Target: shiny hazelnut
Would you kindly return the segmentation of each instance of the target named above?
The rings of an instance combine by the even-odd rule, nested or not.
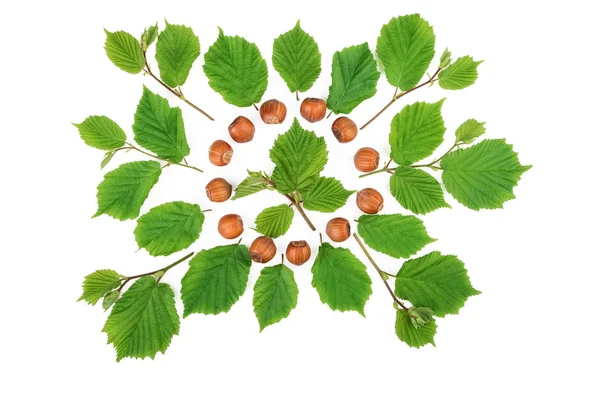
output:
[[[346,117],[338,117],[332,125],[332,131],[336,138],[340,143],[347,143],[353,140],[357,136],[358,130],[356,125],[350,118]]]
[[[250,254],[253,261],[260,263],[266,263],[270,261],[275,255],[277,250],[276,246],[271,238],[264,236],[260,236],[255,239],[252,243],[250,247]]]
[[[302,101],[300,109],[300,113],[303,118],[309,122],[314,123],[322,120],[325,116],[327,109],[326,103],[323,99],[315,98],[307,98]]]
[[[280,124],[284,121],[286,117],[287,111],[285,104],[277,100],[273,99],[265,102],[261,105],[260,110],[260,115],[262,120],[267,124]]]
[[[287,247],[286,252],[286,256],[289,262],[295,265],[299,266],[303,264],[310,258],[311,254],[311,249],[307,242],[303,240],[299,241],[291,241]]]
[[[215,178],[209,182],[206,186],[206,194],[210,201],[217,202],[223,202],[229,199],[231,195],[232,191],[232,185],[223,178]]]
[[[213,142],[209,148],[209,159],[212,164],[216,166],[224,166],[230,163],[233,153],[232,147],[225,141],[221,140],[217,140]]]
[[[379,153],[372,148],[368,147],[363,147],[357,151],[354,157],[354,162],[355,166],[359,171],[364,172],[371,172],[377,169],[380,159]]]
[[[229,125],[228,130],[231,137],[235,142],[240,143],[245,143],[250,141],[253,139],[255,131],[255,127],[253,123],[247,118],[243,116],[239,116]]]
[[[359,191],[356,196],[356,202],[359,209],[365,213],[370,214],[375,214],[382,210],[384,205],[384,201],[382,195],[376,190],[372,188],[366,188]]]
[[[242,234],[244,230],[243,226],[243,222],[240,216],[236,214],[228,214],[220,218],[218,225],[218,230],[221,235],[226,239],[232,239],[236,238]]]
[[[326,233],[332,241],[337,242],[342,242],[348,239],[351,233],[350,224],[348,220],[344,218],[337,217],[332,219],[327,223],[326,228]]]

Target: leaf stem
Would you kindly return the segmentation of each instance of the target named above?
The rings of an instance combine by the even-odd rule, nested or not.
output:
[[[421,168],[425,167],[434,168],[438,168],[440,167],[435,167],[434,165],[439,162],[447,155],[451,152],[461,144],[463,144],[460,142],[456,142],[451,148],[440,157],[436,159],[428,164],[415,164],[410,166],[413,168]]]
[[[296,98],[298,102],[300,100],[299,95],[298,89],[296,92]]]
[[[259,111],[259,109],[255,103],[251,104],[253,105],[256,111]]]
[[[202,173],[203,170],[193,166],[181,163],[175,163],[165,159],[159,157],[151,153],[145,151],[139,148],[128,142],[125,142],[127,146],[116,149],[114,152],[115,153],[122,150],[134,150],[140,152],[140,153],[158,160],[163,161],[167,163],[163,168],[170,165],[176,165],[187,168],[195,170]]]
[[[165,88],[180,99],[213,122],[214,120],[209,114],[204,111],[187,99],[186,99],[181,91],[174,89],[170,87],[159,78],[151,71],[145,51],[143,53],[146,69],[145,67],[144,72],[153,78]]]
[[[395,168],[388,168],[387,164],[386,167],[383,168],[378,170],[363,174],[359,175],[359,178],[361,178],[373,175],[384,172],[391,172],[395,170]]]
[[[315,227],[306,214],[299,201],[298,203],[295,198],[288,194],[284,194],[284,195],[291,203],[297,210],[303,218],[312,231],[316,231]],[[265,178],[265,182],[269,185],[276,189],[276,185],[275,184],[272,180]]]
[[[192,252],[185,256],[169,265],[160,269],[154,271],[126,277],[123,282],[118,289],[119,293],[126,284],[130,281],[141,277],[153,275],[160,272],[166,273],[170,269],[174,267],[188,259],[195,254]]]
[[[379,275],[384,283],[388,291],[394,300],[404,311],[408,311],[408,309],[396,296],[390,286],[387,280],[383,278],[383,274],[387,274],[381,270],[368,252],[365,246],[359,237],[357,233],[354,233],[353,235],[355,239],[371,263],[377,271]]]
[[[399,99],[408,94],[420,88],[430,84],[436,81],[437,76],[441,70],[439,67],[434,74],[426,81],[408,90],[400,92],[399,94],[395,94],[390,102],[372,118],[367,122],[359,129],[363,130],[365,128],[375,120],[393,104]]]

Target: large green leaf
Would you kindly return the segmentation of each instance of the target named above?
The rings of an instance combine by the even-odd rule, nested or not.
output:
[[[138,220],[134,233],[137,244],[148,251],[151,256],[165,256],[184,249],[188,247],[196,241],[199,237],[205,217],[198,205],[177,201],[163,204],[153,208],[147,213],[141,216]]]
[[[320,74],[321,70],[321,55],[317,44],[314,39],[303,30],[300,26],[300,21],[298,21],[294,28],[275,39],[273,46],[272,62],[275,69],[285,81],[291,92],[304,92],[310,89]]]
[[[418,214],[426,214],[439,208],[446,207],[450,208],[450,205],[445,201],[443,191],[439,182],[432,176],[426,172],[419,169],[406,166],[398,166],[390,179],[390,188],[392,194],[404,208]]]
[[[265,208],[255,219],[256,231],[268,237],[275,238],[282,236],[287,232],[291,225],[294,215],[294,210],[289,205],[283,204],[282,205]]]
[[[194,257],[189,263],[190,267],[182,280],[181,296],[184,306],[184,318],[192,313],[215,314],[229,311],[245,291],[252,261],[247,246],[235,244],[233,245],[220,246],[207,250],[203,250]]]
[[[478,144],[466,149],[461,149],[448,154],[442,159],[440,166],[443,170],[442,179],[447,191],[461,203],[465,206],[474,210],[502,208],[504,202],[515,198],[513,191],[523,173],[532,167],[521,165],[517,153],[513,151],[512,145],[507,144],[504,139],[487,139]]]
[[[199,40],[191,28],[181,25],[170,24],[166,21],[166,28],[159,34],[156,49],[156,58],[160,72],[161,79],[170,87],[175,87],[183,85],[186,81],[193,64],[200,54],[200,45]]]
[[[140,210],[150,191],[158,180],[161,173],[161,168],[159,163],[155,161],[140,161],[122,164],[116,169],[107,173],[97,189],[98,210],[93,217],[105,214],[117,219],[122,220],[133,219],[139,216]]]
[[[398,258],[406,258],[415,254],[428,244],[434,242],[436,239],[431,238],[428,234],[422,220],[414,216],[407,216],[399,214],[389,214],[385,215],[362,215],[358,221],[358,233],[371,248],[393,257]]]
[[[297,190],[303,190],[315,182],[327,162],[327,158],[328,154],[324,138],[315,136],[315,132],[304,130],[300,125],[296,117],[293,123],[289,130],[284,135],[279,135],[270,151],[270,158],[275,164],[273,175],[273,179],[279,192],[285,194],[291,193]]]
[[[112,33],[105,29],[106,37],[105,46],[105,50],[108,57],[117,67],[126,72],[133,74],[138,74],[143,68],[145,63],[141,47],[139,41],[129,33],[123,31],[119,31]]]
[[[119,125],[109,118],[104,116],[90,116],[79,124],[74,124],[78,129],[82,140],[88,145],[95,148],[103,150],[113,150],[124,146],[126,139],[126,135]]]
[[[117,362],[125,357],[142,358],[150,357],[152,360],[158,352],[164,353],[168,347],[173,336],[178,334],[180,322],[175,306],[174,293],[170,286],[164,283],[158,283],[153,276],[147,276],[139,279],[132,285],[114,305],[102,331],[108,334],[108,342],[113,344],[117,353]]]
[[[83,293],[77,301],[85,300],[89,305],[94,305],[109,292],[119,287],[120,285],[122,276],[114,270],[106,269],[98,270],[86,276],[83,283]]]
[[[153,152],[159,157],[177,163],[181,162],[183,158],[191,153],[187,142],[181,110],[178,106],[171,108],[167,100],[159,95],[153,93],[144,86],[142,97],[138,105],[134,118],[133,130],[135,141],[145,148]]]
[[[318,254],[311,270],[313,275],[312,286],[316,288],[321,301],[333,310],[346,311],[356,311],[364,316],[364,306],[372,293],[371,280],[366,270],[366,266],[346,248],[335,248],[328,243],[323,243],[319,248]]]
[[[267,65],[257,46],[238,36],[225,36],[223,32],[219,27],[219,35],[217,39],[204,56],[205,61],[204,71],[209,80],[210,87],[220,94],[226,102],[241,107],[247,107],[260,102],[267,87],[268,72]]]
[[[439,84],[442,89],[456,90],[463,89],[474,84],[478,76],[477,66],[484,61],[479,61],[475,62],[471,56],[465,56],[458,59],[440,72],[439,77]]]
[[[435,36],[432,28],[427,21],[421,18],[419,14],[414,14],[393,18],[382,27],[376,49],[377,55],[383,66],[386,77],[390,84],[403,90],[408,90],[417,85],[429,66],[435,54]]]
[[[254,289],[253,305],[255,314],[258,320],[261,331],[268,326],[278,322],[287,317],[297,304],[298,290],[293,271],[284,265],[280,264],[275,266],[263,268],[255,284]]]
[[[407,312],[401,309],[396,312],[396,320],[395,327],[396,333],[399,339],[407,344],[411,347],[419,348],[428,344],[435,346],[434,338],[437,328],[436,321],[432,318],[426,325],[417,328],[412,324],[411,319]]]
[[[230,200],[234,200],[254,194],[266,189],[273,190],[272,186],[268,185],[263,176],[262,172],[256,172],[248,170],[248,177],[246,178],[236,187],[234,196]]]
[[[418,102],[404,107],[392,120],[389,140],[391,148],[391,156],[394,161],[401,165],[409,165],[426,157],[432,154],[435,149],[443,142],[443,136],[446,130],[443,119],[441,114],[441,110],[444,98],[436,103],[430,103]]]
[[[463,262],[453,255],[443,255],[439,252],[435,251],[424,256],[406,261],[398,272],[395,282],[395,294],[400,298],[410,301],[413,306],[430,308],[437,317],[442,317],[448,314],[456,314],[466,301],[468,297],[480,294],[471,284]]]
[[[355,191],[346,190],[340,181],[334,178],[319,177],[315,183],[305,189],[301,192],[304,208],[311,210],[322,212],[333,212],[345,205],[349,196],[355,192]]]
[[[333,57],[332,72],[332,80],[327,101],[327,107],[337,114],[343,113],[348,114],[363,101],[375,95],[377,83],[380,73],[377,69],[377,64],[371,51],[366,43],[346,48],[341,51],[336,52]]]
[[[460,142],[468,144],[472,143],[476,139],[485,133],[486,129],[485,126],[485,122],[479,122],[474,119],[469,119],[462,124],[458,127],[455,133],[457,143]]]

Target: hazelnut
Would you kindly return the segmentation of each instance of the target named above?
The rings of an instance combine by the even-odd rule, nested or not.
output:
[[[223,178],[215,178],[209,182],[206,186],[206,194],[210,201],[217,202],[223,202],[229,199],[231,195],[232,191],[232,185]]]
[[[243,225],[243,220],[239,215],[235,214],[228,214],[220,218],[218,225],[218,230],[221,235],[226,239],[232,239],[236,238],[242,234],[244,230]]]
[[[363,147],[357,151],[354,157],[354,162],[355,166],[359,171],[364,172],[371,172],[377,169],[380,159],[379,153],[372,148],[368,147]]]
[[[315,98],[307,98],[302,101],[300,109],[300,113],[303,118],[309,122],[314,123],[322,120],[325,116],[327,109],[326,103],[323,99]]]
[[[382,210],[384,205],[384,201],[382,195],[376,190],[372,188],[366,188],[359,191],[356,196],[356,202],[359,209],[365,213],[370,214],[375,214]]]
[[[265,102],[261,105],[260,110],[260,115],[263,121],[267,124],[280,124],[284,121],[286,117],[287,111],[285,104],[277,100],[273,99]]]
[[[332,219],[327,223],[326,228],[326,233],[332,241],[337,242],[342,242],[346,240],[350,237],[351,232],[350,225],[349,221],[344,218],[338,217]]]
[[[311,249],[307,242],[303,240],[299,241],[291,241],[287,247],[286,252],[286,256],[289,262],[295,265],[299,266],[303,264],[310,258],[311,254]]]
[[[350,118],[346,117],[338,117],[332,125],[332,131],[336,138],[340,143],[347,143],[353,140],[357,136],[358,130],[356,125]]]
[[[239,116],[229,125],[228,130],[231,137],[235,142],[240,143],[245,143],[250,141],[253,139],[255,131],[255,127],[253,123],[247,118],[243,116]]]
[[[255,239],[252,243],[250,247],[250,254],[253,261],[260,263],[266,263],[270,261],[275,255],[277,250],[276,246],[271,238],[264,236],[260,236]]]
[[[209,148],[209,159],[212,164],[216,166],[224,166],[229,164],[231,160],[233,153],[232,147],[225,141],[221,140],[217,140],[213,142]]]

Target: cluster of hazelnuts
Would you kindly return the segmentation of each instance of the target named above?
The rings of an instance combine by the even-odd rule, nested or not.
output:
[[[356,202],[359,209],[363,212],[369,214],[375,214],[382,210],[384,203],[382,195],[376,190],[372,188],[366,188],[359,191],[356,196]],[[232,140],[238,143],[247,143],[253,139],[255,132],[255,126],[249,119],[243,116],[239,116],[229,125],[228,130]],[[264,236],[260,236],[254,240],[250,247],[251,258],[256,262],[265,263],[270,261],[275,256],[277,249],[272,239]],[[285,121],[287,109],[284,103],[273,99],[263,103],[260,108],[260,116],[265,124],[279,124]],[[314,98],[305,98],[301,104],[300,113],[305,120],[312,123],[320,121],[325,117],[327,109],[325,100]],[[380,161],[379,152],[369,147],[365,147],[358,150],[354,157],[355,168],[362,172],[371,172],[377,169]],[[244,230],[242,218],[236,214],[229,214],[222,217],[218,224],[218,231],[225,239],[234,239],[240,236]],[[358,130],[356,125],[349,117],[339,117],[333,123],[331,129],[334,136],[341,143],[347,143],[351,141],[357,136]],[[212,202],[223,202],[229,199],[232,193],[232,185],[223,178],[215,178],[206,185],[206,195]],[[230,144],[223,140],[217,140],[209,148],[209,161],[216,166],[224,166],[230,163],[233,154],[233,150]],[[289,242],[286,251],[286,256],[289,262],[296,265],[303,265],[311,256],[311,248],[305,240]],[[349,238],[351,234],[350,223],[346,218],[333,218],[327,223],[326,233],[333,242],[342,242]]]

